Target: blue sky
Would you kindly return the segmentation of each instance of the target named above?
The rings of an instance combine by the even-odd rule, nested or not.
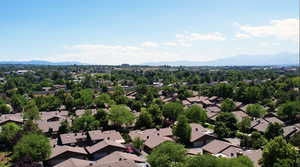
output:
[[[138,64],[145,62],[188,60],[189,61],[204,61],[244,54],[274,54],[284,52],[298,53],[299,43],[299,4],[298,0],[184,0],[110,0],[106,1],[96,0],[4,0],[0,2],[0,60],[38,60],[61,61],[79,61],[92,64],[119,64],[123,63]]]

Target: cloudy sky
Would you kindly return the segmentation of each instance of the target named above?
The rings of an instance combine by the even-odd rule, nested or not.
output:
[[[0,0],[0,61],[17,60],[17,61],[32,60],[67,61],[78,61],[91,64],[119,64],[123,63],[136,64],[147,62],[172,61],[184,60],[191,61],[205,61],[238,55],[276,54],[284,52],[293,53],[298,53],[299,47],[299,0],[293,0],[106,0]]]

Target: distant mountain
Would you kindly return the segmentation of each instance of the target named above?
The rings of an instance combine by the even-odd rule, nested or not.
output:
[[[37,60],[33,60],[31,61],[0,61],[0,64],[7,64],[22,65],[76,65],[74,64],[79,65],[88,65],[83,63],[77,62],[57,62],[43,61]]]
[[[201,62],[193,61],[183,61],[157,62],[153,62],[143,63],[143,65],[158,66],[162,65],[179,66],[254,66],[275,65],[295,65],[299,63],[299,54],[287,53],[279,53],[281,54],[271,55],[241,55],[225,58],[212,61],[205,61]]]

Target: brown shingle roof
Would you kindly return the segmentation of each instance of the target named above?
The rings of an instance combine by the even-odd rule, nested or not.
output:
[[[73,158],[71,158],[58,164],[53,167],[86,167],[92,165],[90,164],[94,164],[94,162],[92,161],[85,160]]]
[[[148,140],[147,138],[144,144],[146,146],[151,149],[155,148],[156,147],[162,143],[163,143],[167,141],[173,141],[171,138],[167,137],[163,137],[155,135],[153,136],[149,136]]]
[[[69,133],[65,134],[61,134],[60,136],[61,142],[63,144],[72,144],[77,143],[78,140],[85,140],[87,137],[88,136],[84,133]]]
[[[66,152],[72,152],[80,154],[82,154],[86,155],[87,153],[84,148],[80,147],[63,146],[62,146],[55,146],[52,150],[52,152],[49,158],[50,159],[51,159]]]
[[[230,143],[215,139],[215,140],[212,141],[204,146],[203,145],[203,149],[202,147],[203,151],[210,152],[208,153],[215,154],[220,153],[221,151],[230,146],[232,145]]]
[[[95,167],[138,167],[133,161],[129,160],[120,160],[122,161],[113,162],[102,164],[97,164],[93,166]]]
[[[122,160],[131,160],[137,163],[145,163],[146,161],[145,159],[137,156],[138,155],[123,152],[117,151],[114,152],[108,155],[97,161],[97,164],[102,164],[110,162],[114,162]]]
[[[111,140],[104,140],[100,142],[99,142],[96,144],[92,146],[88,147],[86,147],[86,149],[88,152],[88,153],[92,154],[108,146],[118,147],[119,148],[123,149],[127,148],[123,145],[119,143],[115,142]]]
[[[96,130],[92,131],[88,131],[88,135],[90,136],[91,140],[93,140],[94,141],[107,139],[108,140],[112,140],[116,142],[123,143],[125,142],[123,138],[120,133],[115,130],[103,131],[99,130]]]

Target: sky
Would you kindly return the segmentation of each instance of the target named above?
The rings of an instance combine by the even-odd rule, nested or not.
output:
[[[295,0],[0,0],[0,61],[15,61],[44,60],[56,62],[67,61],[75,61],[92,64],[110,64],[115,65],[124,63],[137,64],[148,62],[175,61],[207,61],[240,55],[269,55],[281,53],[299,53],[299,1]]]

